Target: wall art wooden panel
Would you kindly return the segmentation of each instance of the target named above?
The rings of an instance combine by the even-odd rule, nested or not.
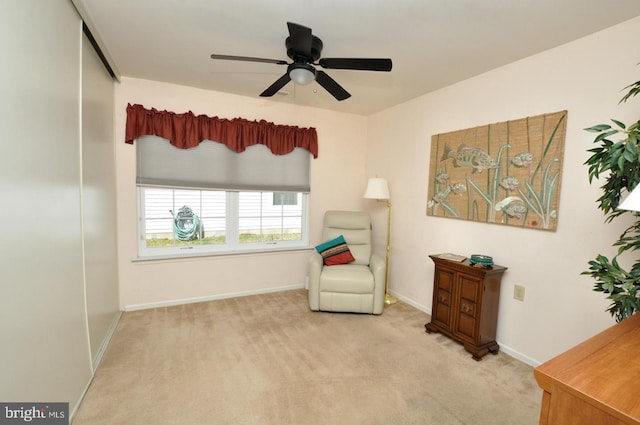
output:
[[[431,141],[429,184],[427,207],[427,215],[545,230],[555,230],[557,226],[558,210],[567,116],[567,111],[557,112],[434,135]]]

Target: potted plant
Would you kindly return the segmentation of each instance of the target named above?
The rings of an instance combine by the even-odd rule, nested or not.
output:
[[[584,130],[597,134],[593,142],[598,146],[588,150],[592,155],[584,164],[589,166],[589,183],[607,173],[604,184],[600,187],[604,194],[597,200],[599,209],[605,214],[605,222],[609,222],[624,214],[634,214],[635,222],[624,231],[613,245],[618,247],[617,255],[610,260],[606,256],[598,255],[596,259],[589,261],[589,269],[581,274],[592,276],[595,280],[594,291],[603,292],[612,301],[607,310],[618,322],[630,316],[636,311],[640,310],[640,260],[634,263],[629,271],[620,266],[616,257],[626,251],[640,249],[640,213],[617,209],[623,194],[632,191],[640,182],[640,120],[628,126],[617,120],[611,119],[613,125],[607,124],[596,125]],[[619,102],[625,102],[640,93],[640,80],[626,87],[628,91]]]

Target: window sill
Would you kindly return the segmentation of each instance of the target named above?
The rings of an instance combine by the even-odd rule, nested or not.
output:
[[[309,251],[315,248],[307,245],[306,247],[287,247],[278,249],[266,250],[227,251],[200,253],[185,254],[179,255],[173,254],[153,256],[136,257],[130,260],[134,263],[139,263],[169,261],[208,259],[227,257],[248,256],[277,255],[287,253]]]

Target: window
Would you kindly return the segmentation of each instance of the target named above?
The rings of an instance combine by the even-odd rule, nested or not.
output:
[[[139,137],[136,142],[139,228],[139,257],[183,256],[222,253],[267,251],[308,247],[307,226],[310,152],[297,148],[287,155],[274,155],[263,145],[251,146],[239,154],[218,143],[206,141],[194,148],[180,149],[173,147],[167,140],[152,136]]]
[[[143,213],[140,220],[140,257],[194,255],[222,253],[267,251],[303,247],[308,247],[308,238],[306,229],[307,215],[307,193],[293,193],[246,191],[240,192],[232,191],[139,187],[140,204],[139,210]],[[276,203],[284,198],[287,202]]]
[[[296,193],[286,192],[273,192],[273,205],[298,205],[298,197]]]

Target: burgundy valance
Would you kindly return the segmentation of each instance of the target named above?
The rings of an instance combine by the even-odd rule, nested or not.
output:
[[[167,111],[159,111],[154,108],[150,110],[138,104],[132,105],[128,103],[127,112],[125,143],[132,144],[135,139],[144,135],[155,135],[169,140],[172,145],[182,149],[186,149],[197,146],[202,140],[209,140],[225,144],[229,148],[237,152],[243,152],[247,147],[257,144],[266,145],[275,155],[283,155],[291,152],[296,147],[304,148],[313,154],[316,159],[318,154],[317,134],[315,128],[301,128],[296,126],[278,125],[264,120],[256,121],[250,121],[242,118],[226,119],[201,115],[197,116],[191,112],[179,114]]]

